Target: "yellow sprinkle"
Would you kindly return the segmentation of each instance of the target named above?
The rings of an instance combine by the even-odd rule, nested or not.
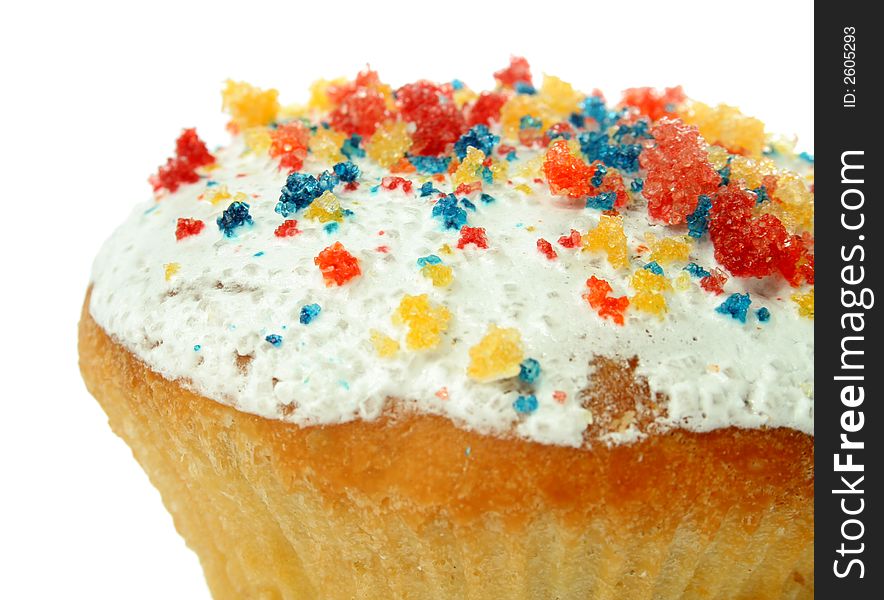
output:
[[[464,87],[454,92],[453,97],[456,106],[460,109],[465,105],[473,101],[478,98],[478,94],[466,87]]]
[[[247,83],[227,80],[222,96],[223,109],[231,115],[232,123],[242,130],[256,126],[268,125],[276,119],[279,111],[278,93],[276,89],[262,90]]]
[[[447,287],[453,282],[453,272],[450,266],[438,264],[426,264],[421,270],[422,276],[429,278],[435,287]]]
[[[331,221],[339,222],[343,222],[343,210],[337,197],[330,191],[325,191],[320,197],[315,199],[304,212],[304,217],[324,223]]]
[[[586,233],[583,237],[583,251],[606,252],[608,261],[614,268],[625,268],[628,264],[628,249],[621,216],[602,215],[596,228]]]
[[[266,155],[271,145],[272,141],[268,128],[261,126],[256,126],[244,130],[242,135],[249,151],[257,155]]]
[[[393,357],[400,349],[399,343],[391,337],[375,329],[370,329],[370,340],[373,345],[378,356],[385,358]]]
[[[407,130],[407,124],[402,121],[387,121],[379,126],[366,145],[366,153],[369,158],[384,168],[389,168],[401,160],[412,145],[412,140]]]
[[[811,288],[807,293],[796,293],[791,296],[791,300],[797,303],[799,315],[814,320],[814,288]]]
[[[453,252],[449,244],[445,243],[439,249],[439,253],[449,255],[453,254]]]
[[[178,273],[180,269],[180,264],[176,262],[166,263],[164,266],[164,275],[166,281],[170,281],[174,275]]]
[[[312,83],[310,87],[310,97],[308,103],[308,108],[321,112],[327,112],[332,109],[332,105],[327,93],[328,88],[333,85],[338,85],[345,84],[347,80],[344,78],[339,78],[332,80],[320,79]]]
[[[525,195],[530,195],[534,193],[531,187],[526,184],[518,184],[514,186],[514,189],[521,192],[527,194]]]
[[[525,230],[530,232],[534,232],[536,229],[536,227],[532,225],[533,226],[529,226],[525,227]]]
[[[675,288],[681,291],[685,291],[691,288],[691,280],[690,276],[687,272],[683,271],[674,279]]]
[[[543,82],[539,92],[540,99],[545,103],[547,109],[561,119],[565,119],[573,113],[578,110],[578,105],[584,98],[583,94],[575,90],[572,85],[554,76],[544,74]]]
[[[340,149],[346,140],[346,136],[342,133],[329,129],[320,127],[311,135],[308,145],[310,152],[318,159],[327,163],[332,164],[345,161],[345,158]]]
[[[654,261],[662,266],[677,262],[685,263],[688,262],[692,245],[692,239],[688,236],[676,236],[659,239],[649,232],[646,236],[646,242],[651,251],[649,260]]]
[[[222,184],[213,190],[207,193],[206,198],[212,205],[223,203],[232,198],[232,196],[229,192],[227,186]]]
[[[407,348],[411,350],[423,350],[435,348],[441,342],[441,336],[447,329],[452,314],[444,306],[432,303],[426,294],[415,296],[405,295],[393,315],[392,320],[394,324],[407,326],[406,341]]]
[[[469,146],[465,157],[457,168],[453,176],[453,182],[456,187],[462,184],[469,184],[477,181],[481,181],[481,177],[485,156],[484,152],[473,147]]]
[[[486,382],[512,377],[518,375],[521,363],[524,357],[524,351],[519,330],[512,328],[501,328],[491,324],[481,342],[469,349],[470,363],[467,369],[468,376],[477,381]]]
[[[694,101],[685,105],[680,114],[683,120],[689,124],[697,126],[704,139],[709,143],[723,146],[731,152],[745,152],[754,157],[760,157],[764,148],[766,138],[763,124],[760,120],[744,115],[735,107],[723,104],[713,107],[700,102]]]
[[[632,287],[638,291],[630,300],[630,307],[662,317],[669,310],[663,292],[671,291],[672,287],[670,282],[665,276],[656,274],[646,269],[639,269],[633,273],[630,282]]]

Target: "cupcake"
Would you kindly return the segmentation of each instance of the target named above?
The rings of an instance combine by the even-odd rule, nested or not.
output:
[[[172,157],[149,179],[154,192],[107,240],[95,262],[80,321],[79,360],[85,382],[162,496],[179,532],[199,557],[212,595],[217,599],[402,598],[528,599],[811,598],[813,594],[813,162],[756,120],[727,105],[712,106],[687,98],[681,88],[627,90],[617,101],[581,92],[555,76],[536,82],[526,60],[513,57],[490,91],[476,92],[460,81],[438,84],[422,80],[393,89],[374,72],[313,84],[306,106],[281,105],[276,92],[229,80],[222,93],[231,142],[211,151],[192,128],[182,131]]]

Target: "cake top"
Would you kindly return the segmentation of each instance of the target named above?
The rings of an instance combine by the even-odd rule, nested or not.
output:
[[[794,144],[768,135],[761,122],[727,105],[711,106],[687,98],[681,89],[634,88],[612,103],[598,91],[585,95],[557,77],[544,76],[538,88],[526,60],[513,57],[491,91],[475,92],[460,81],[441,84],[420,80],[394,90],[369,69],[348,80],[318,81],[306,106],[282,106],[276,92],[228,80],[222,96],[233,140],[211,152],[192,128],[182,131],[173,156],[150,179],[155,197],[137,209],[106,243],[94,264],[90,312],[100,326],[154,370],[204,395],[247,412],[306,425],[375,418],[391,407],[445,415],[464,428],[556,444],[625,443],[674,426],[700,431],[723,427],[787,427],[813,433],[813,159],[793,151]]]

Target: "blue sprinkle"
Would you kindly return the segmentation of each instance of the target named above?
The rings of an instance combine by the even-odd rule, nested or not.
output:
[[[759,322],[768,322],[771,317],[770,311],[765,307],[760,307],[756,312],[756,316]]]
[[[683,270],[687,271],[692,277],[699,278],[707,277],[711,275],[711,273],[699,265],[695,263],[691,262],[686,265]]]
[[[195,352],[199,352],[201,350],[201,346],[200,344],[196,344],[192,347]]]
[[[464,87],[464,83],[461,80],[457,79],[453,79],[451,82],[452,89],[456,91],[461,89]]]
[[[535,95],[537,92],[536,88],[532,85],[526,82],[520,81],[515,83],[514,88],[517,94]]]
[[[439,199],[433,207],[432,212],[432,216],[438,218],[445,229],[454,229],[458,230],[462,227],[467,224],[467,214],[465,210],[458,206],[458,199],[453,193]]]
[[[333,167],[334,172],[341,181],[347,183],[353,182],[360,176],[360,170],[358,166],[352,162],[348,161],[335,164]]]
[[[255,253],[252,255],[255,257],[260,257],[264,255],[266,253],[263,251],[259,251]]]
[[[350,387],[348,382],[347,381],[342,379],[338,381],[338,384],[344,389],[348,391],[349,391]]]
[[[304,325],[310,324],[318,316],[321,311],[320,305],[315,303],[305,305],[301,308],[299,318],[300,323]]]
[[[590,96],[585,99],[582,104],[583,114],[587,117],[591,118],[597,122],[600,130],[606,130],[619,118],[620,113],[615,111],[611,111],[606,107],[603,99],[598,96]]]
[[[579,133],[578,138],[582,152],[590,163],[597,159],[606,165],[627,173],[636,173],[639,169],[639,156],[642,151],[642,145],[631,143],[612,143],[608,134],[596,131],[590,131]]]
[[[719,306],[715,310],[719,313],[730,316],[742,323],[745,323],[749,305],[751,304],[750,294],[743,294],[735,293],[730,296]]]
[[[283,339],[281,335],[275,334],[270,334],[265,337],[266,341],[275,347],[279,347],[282,343]]]
[[[417,266],[422,267],[429,265],[442,264],[442,259],[436,255],[431,254],[417,259]]]
[[[420,189],[420,197],[425,197],[433,195],[435,193],[441,193],[440,190],[436,189],[430,181],[423,183]]]
[[[323,228],[327,234],[332,234],[336,232],[339,228],[339,223],[334,221],[325,224]]]
[[[664,271],[662,267],[656,261],[652,261],[644,265],[643,269],[647,270],[657,275],[664,275]]]
[[[350,209],[342,209],[342,215],[345,217],[350,217],[352,216],[356,213]]]
[[[213,187],[218,185],[218,182],[214,180],[209,180],[206,182],[206,186],[209,187]]]
[[[521,363],[520,366],[519,378],[526,383],[534,383],[540,375],[541,371],[540,364],[536,359],[528,358]]]
[[[349,159],[365,157],[365,150],[360,147],[362,136],[354,134],[345,141],[341,148],[341,152]]]
[[[601,210],[611,210],[614,206],[616,199],[616,192],[603,192],[603,193],[593,196],[588,197],[586,201],[586,207],[589,208]]]
[[[530,115],[525,115],[521,117],[519,126],[520,130],[531,129],[540,129],[542,126],[542,122],[541,120]]]
[[[725,186],[729,184],[730,180],[731,169],[729,164],[718,171],[721,178],[721,186]]]
[[[495,146],[500,140],[499,136],[492,134],[487,126],[483,124],[477,124],[459,138],[454,145],[455,152],[459,159],[463,160],[466,156],[468,147],[473,147],[483,152],[487,158],[491,155]]]
[[[320,191],[332,191],[336,185],[340,182],[339,178],[334,174],[327,171],[323,171],[320,175],[318,180],[319,184]]]
[[[805,151],[804,151],[799,154],[799,158],[800,158],[805,161],[812,164],[814,163],[814,156]]]
[[[522,414],[531,414],[537,410],[539,404],[535,395],[532,394],[527,396],[519,395],[513,403],[513,407],[516,412]]]
[[[481,202],[487,204],[491,203],[495,201],[495,198],[489,194],[485,193],[482,193],[480,197]]]
[[[159,208],[159,203],[153,205],[147,209],[142,213],[145,215],[147,215],[153,212]]]
[[[481,176],[482,179],[485,184],[489,185],[493,184],[493,173],[489,167],[483,165]]]
[[[756,205],[760,205],[766,201],[770,201],[766,186],[762,185],[760,187],[752,189],[751,191],[756,194]]]
[[[602,185],[604,177],[607,173],[607,169],[603,164],[598,165],[594,174],[590,181],[591,185],[595,187],[599,187]]]
[[[514,150],[506,154],[505,159],[509,162],[511,162],[517,159],[516,151]]]
[[[298,173],[291,173],[287,178],[285,186],[282,188],[280,198],[274,210],[284,217],[288,217],[297,211],[309,206],[313,201],[323,193],[323,191],[318,180],[313,175]]]
[[[570,123],[577,128],[583,128],[585,125],[585,116],[578,112],[570,113],[569,120]]]
[[[558,139],[570,140],[572,136],[571,132],[565,131],[557,130],[553,128],[549,128],[545,134],[547,139],[551,141]]]
[[[640,178],[635,178],[631,183],[631,190],[637,193],[643,191],[644,181]]]
[[[224,236],[230,238],[236,236],[236,229],[245,226],[252,226],[253,220],[249,213],[249,204],[244,202],[233,201],[216,220],[219,229],[223,232]]]
[[[465,208],[474,212],[477,210],[477,209],[474,203],[473,203],[469,200],[465,198],[462,198],[460,202]]]
[[[418,173],[428,175],[447,173],[451,158],[452,157],[416,156],[409,155],[408,159],[415,168]]]
[[[689,235],[698,240],[708,228],[708,218],[709,212],[712,206],[712,201],[710,197],[706,195],[700,195],[698,199],[698,203],[695,211],[686,217]]]

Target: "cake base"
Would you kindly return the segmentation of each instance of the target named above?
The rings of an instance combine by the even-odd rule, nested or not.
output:
[[[112,429],[125,440],[161,495],[181,535],[200,558],[208,584],[215,599],[555,599],[632,600],[681,598],[764,599],[813,598],[813,437],[791,430],[720,430],[709,433],[674,431],[625,446],[573,449],[482,435],[460,429],[442,417],[399,413],[371,422],[357,421],[331,426],[301,427],[244,413],[193,393],[155,373],[110,337],[90,318],[87,294],[79,330],[80,367],[88,388],[106,411]]]

